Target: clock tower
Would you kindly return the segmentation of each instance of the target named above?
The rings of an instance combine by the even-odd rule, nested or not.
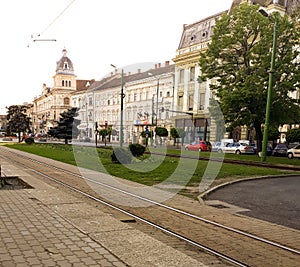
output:
[[[53,76],[54,80],[54,86],[53,86],[56,90],[60,90],[75,91],[76,89],[76,76],[74,73],[73,64],[71,60],[67,56],[67,50],[64,48],[62,51],[62,55],[61,60],[57,61],[56,68],[56,74]]]

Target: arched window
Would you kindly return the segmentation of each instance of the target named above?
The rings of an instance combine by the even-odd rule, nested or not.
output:
[[[64,86],[64,80],[62,80],[62,86]]]
[[[64,105],[67,106],[70,104],[70,99],[67,97],[65,97],[64,100]]]
[[[71,81],[69,81],[69,87],[71,87]]]

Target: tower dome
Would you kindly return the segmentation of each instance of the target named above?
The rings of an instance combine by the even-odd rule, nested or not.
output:
[[[64,48],[62,51],[63,56],[61,58],[58,62],[57,60],[56,73],[57,74],[63,74],[74,75],[73,63],[72,62],[67,56],[67,50]]]

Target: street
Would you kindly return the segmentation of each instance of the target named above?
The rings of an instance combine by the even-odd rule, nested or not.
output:
[[[229,185],[212,192],[208,195],[207,195],[205,200],[218,200],[250,210],[239,213],[252,217],[300,230],[300,176],[288,176],[290,177],[268,178],[258,179],[240,182]]]

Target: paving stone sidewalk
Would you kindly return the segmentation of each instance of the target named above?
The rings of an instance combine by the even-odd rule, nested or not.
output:
[[[72,266],[119,266],[127,266],[119,259],[99,244],[75,227],[69,222],[40,202],[35,200],[26,190],[0,190],[0,266],[6,267],[13,266],[65,266],[63,267]]]

